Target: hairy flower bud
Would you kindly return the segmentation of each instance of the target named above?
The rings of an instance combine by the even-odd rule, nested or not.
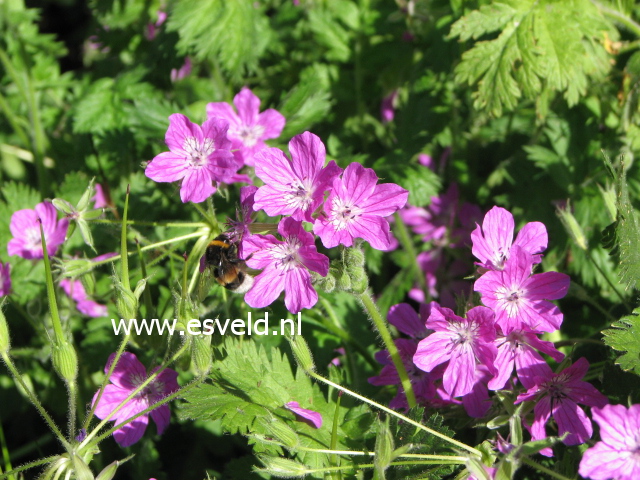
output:
[[[348,269],[352,267],[360,268],[364,267],[365,263],[365,258],[364,254],[360,248],[354,247],[349,248],[345,248],[343,256],[344,262]]]
[[[311,372],[315,371],[315,367],[312,355],[308,345],[302,336],[298,335],[293,336],[287,336],[295,358],[299,366],[306,372]]]
[[[203,376],[207,374],[210,371],[212,363],[211,335],[193,335],[191,338],[191,356],[192,364],[197,374]]]
[[[72,382],[76,379],[78,367],[78,361],[76,352],[72,344],[66,341],[53,345],[52,356],[54,368],[63,380],[67,382]]]
[[[581,227],[573,215],[570,210],[570,206],[567,204],[566,208],[557,208],[556,212],[567,232],[578,246],[580,248],[586,251],[588,248],[588,243],[585,235]]]

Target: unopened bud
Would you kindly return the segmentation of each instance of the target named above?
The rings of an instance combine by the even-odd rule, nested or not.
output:
[[[337,288],[341,290],[348,291],[350,291],[352,286],[351,285],[351,278],[347,272],[342,270],[337,278]]]
[[[588,248],[588,243],[582,229],[573,215],[570,210],[570,206],[568,203],[565,208],[557,208],[556,212],[567,232],[572,238],[579,248],[586,251]]]
[[[116,284],[117,295],[116,300],[116,306],[120,317],[129,319],[137,317],[138,305],[138,301],[134,293],[124,287],[119,280]]]
[[[289,449],[296,448],[299,444],[299,438],[297,433],[290,427],[286,423],[279,421],[274,421],[268,424],[267,427],[269,434]]]
[[[279,457],[272,457],[264,455],[259,457],[264,466],[260,471],[263,471],[273,476],[281,478],[301,478],[309,474],[307,467],[304,465],[295,461]]]
[[[338,270],[334,268],[330,268],[327,275],[324,277],[316,277],[318,278],[315,284],[319,289],[327,293],[331,293],[335,289],[336,285],[336,275],[338,272]]]
[[[350,272],[351,290],[353,293],[360,294],[365,292],[368,286],[368,278],[364,270],[361,268]]]
[[[207,374],[210,371],[212,363],[211,335],[195,335],[191,337],[191,354],[192,364],[197,374],[203,376]]]
[[[133,457],[132,455],[122,460],[118,460],[113,462],[103,469],[98,475],[95,480],[112,480],[115,476],[118,467]]]
[[[356,247],[349,248],[345,248],[343,256],[345,265],[349,268],[353,267],[358,268],[364,267],[365,263],[365,257],[363,251]]]
[[[72,344],[64,340],[63,342],[54,344],[52,348],[52,356],[54,368],[61,378],[67,382],[72,382],[76,379],[78,367],[78,361],[76,352]]]
[[[293,336],[287,336],[295,358],[299,366],[307,373],[315,371],[315,367],[312,355],[308,345],[302,336],[298,335]]]
[[[10,340],[9,331],[5,315],[2,311],[0,305],[0,354],[4,354],[9,352],[10,348]]]

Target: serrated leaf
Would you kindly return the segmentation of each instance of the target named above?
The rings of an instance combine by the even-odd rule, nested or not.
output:
[[[610,173],[614,179],[617,198],[616,204],[617,212],[617,217],[613,228],[615,232],[615,247],[612,248],[611,235],[611,227],[606,228],[606,244],[612,252],[619,255],[620,275],[621,281],[629,287],[636,289],[640,288],[640,224],[635,209],[630,201],[623,159],[615,167],[605,155],[605,163]]]
[[[494,116],[500,116],[504,110],[513,110],[522,96],[535,101],[543,92],[548,90],[562,92],[569,105],[575,105],[585,93],[589,82],[604,76],[609,71],[608,54],[604,48],[605,32],[611,38],[616,36],[616,31],[589,0],[567,0],[560,2],[553,0],[507,0],[484,6],[460,19],[452,26],[450,37],[458,37],[463,41],[473,38],[477,39],[492,32],[501,31],[495,39],[477,41],[473,47],[462,55],[462,61],[456,69],[456,83],[469,85],[478,84],[478,89],[474,94],[476,108],[489,110]]]
[[[623,317],[618,321],[613,323],[609,329],[603,331],[603,340],[606,345],[619,352],[625,352],[615,361],[623,370],[630,371],[640,375],[640,316],[640,307],[634,310],[633,314]]]
[[[258,61],[265,51],[273,34],[268,19],[260,5],[252,0],[236,0],[232,1],[214,0],[195,0],[186,2],[177,2],[168,22],[168,30],[178,31],[180,38],[177,47],[182,54],[195,53],[195,57],[200,60],[217,59],[226,71],[238,79],[247,71],[251,72],[255,71]]]

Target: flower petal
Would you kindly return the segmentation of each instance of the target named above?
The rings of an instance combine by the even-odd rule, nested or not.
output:
[[[323,421],[321,414],[312,410],[305,409],[300,407],[299,403],[295,401],[291,401],[284,405],[286,408],[292,411],[297,415],[301,417],[310,421],[312,425],[316,428],[321,428]]]

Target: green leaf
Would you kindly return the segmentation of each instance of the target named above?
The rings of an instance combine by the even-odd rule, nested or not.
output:
[[[625,352],[615,361],[623,370],[630,371],[640,375],[640,316],[640,308],[636,308],[632,314],[627,316],[622,317],[619,321],[615,322],[611,325],[612,328],[603,331],[603,340],[606,345],[619,352]]]
[[[615,167],[605,155],[605,163],[611,175],[614,179],[617,198],[617,218],[612,227],[607,227],[608,246],[612,253],[619,255],[620,275],[621,281],[628,286],[636,289],[640,288],[640,226],[636,212],[630,201],[623,158]],[[613,245],[611,239],[615,239]]]
[[[260,5],[252,0],[236,0],[232,1],[214,0],[193,0],[195,1],[176,2],[168,23],[168,30],[178,31],[180,38],[177,46],[181,54],[195,53],[197,60],[217,60],[228,73],[237,78],[241,77],[247,72],[255,72],[259,60],[265,51],[273,35],[268,19]]]
[[[483,6],[457,21],[451,28],[450,38],[457,37],[461,40],[478,39],[494,32],[499,32],[496,38],[476,42],[472,48],[463,54],[462,61],[456,68],[456,82],[462,85],[478,85],[474,106],[478,109],[486,109],[498,118],[504,110],[510,111],[514,109],[522,97],[536,101],[543,92],[553,91],[562,92],[569,105],[575,105],[585,93],[589,83],[604,77],[610,69],[609,56],[604,47],[605,35],[616,39],[616,30],[603,17],[597,8],[588,0],[506,0]]]

